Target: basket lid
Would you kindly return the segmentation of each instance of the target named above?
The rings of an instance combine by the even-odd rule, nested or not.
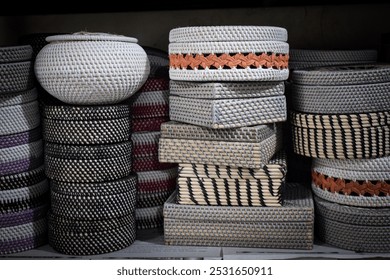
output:
[[[81,32],[77,32],[77,33],[61,35],[56,35],[47,37],[46,40],[47,42],[66,41],[117,41],[133,43],[137,43],[138,39],[121,35],[117,35],[105,33],[99,33]]]

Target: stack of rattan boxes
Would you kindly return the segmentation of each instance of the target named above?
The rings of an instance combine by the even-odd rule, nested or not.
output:
[[[41,133],[39,109],[37,98],[37,92],[34,87],[33,65],[31,61],[32,55],[32,46],[24,46],[4,47],[0,48],[0,180],[0,254],[14,253],[34,248],[47,242],[47,236],[46,215],[48,207],[48,198],[49,186],[44,174],[42,137]]]
[[[136,173],[138,178],[137,191],[136,220],[138,229],[143,229],[159,227],[163,226],[163,205],[174,190],[176,186],[177,169],[175,164],[158,162],[158,143],[160,136],[160,128],[161,124],[169,120],[169,88],[168,69],[169,61],[167,52],[148,47],[144,47],[149,59],[151,68],[148,79],[143,86],[131,99],[132,134],[131,138],[133,145],[133,169]]]
[[[280,122],[286,120],[286,106],[283,81],[288,78],[288,55],[287,32],[284,28],[253,26],[205,26],[173,29],[170,33],[170,117],[172,121],[162,125],[159,153],[159,161],[179,163],[178,190],[164,205],[164,231],[166,244],[191,245],[264,247],[310,249],[313,244],[314,208],[310,191],[299,185],[284,186],[286,171],[285,158],[282,149]]]
[[[55,249],[65,254],[87,255],[104,253],[128,247],[135,239],[136,229],[135,221],[136,187],[136,177],[132,172],[132,144],[129,139],[130,131],[130,106],[125,104],[117,104],[130,96],[142,86],[149,72],[149,64],[146,54],[134,38],[105,34],[78,33],[78,34],[53,36],[46,38],[50,43],[41,50],[36,58],[35,69],[37,78],[44,90],[65,103],[45,104],[43,110],[43,121],[45,145],[45,160],[46,174],[50,178],[51,196],[51,208],[49,216],[49,243]]]
[[[332,245],[346,249],[369,252],[388,252],[390,248],[390,157],[390,65],[362,64],[364,65],[336,66],[293,71],[293,103],[295,111],[291,117],[295,153],[314,158],[312,168],[312,189],[315,195],[316,213],[316,234],[322,240]]]

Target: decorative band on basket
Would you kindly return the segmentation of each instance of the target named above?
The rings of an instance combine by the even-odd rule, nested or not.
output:
[[[362,181],[358,181],[350,180],[339,178],[334,178],[320,173],[313,170],[312,173],[312,180],[315,185],[333,193],[337,193],[346,195],[381,196],[390,196],[390,177],[388,181],[368,181],[370,180]]]
[[[262,53],[243,53],[231,54],[223,53],[221,54],[170,54],[169,56],[171,68],[182,69],[196,69],[200,70],[207,69],[216,69],[225,68],[230,69],[235,68],[239,69],[250,68],[263,68],[284,69],[288,69],[288,62],[289,58],[288,54]]]

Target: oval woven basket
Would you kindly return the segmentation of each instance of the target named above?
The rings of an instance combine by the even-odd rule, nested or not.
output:
[[[63,35],[51,36],[46,39],[51,43],[43,48],[36,57],[35,70],[38,81],[46,91],[63,102],[74,104],[82,104],[86,105],[118,103],[129,97],[141,87],[147,78],[150,70],[149,62],[145,51],[137,44],[137,40],[129,37],[96,33],[77,33],[70,35]]]

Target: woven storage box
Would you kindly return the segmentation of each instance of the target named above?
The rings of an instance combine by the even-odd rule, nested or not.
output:
[[[84,104],[89,105],[118,103],[129,97],[139,89],[147,78],[150,68],[146,53],[137,43],[137,39],[123,36],[98,33],[77,33],[70,35],[61,35],[51,36],[45,39],[50,43],[43,48],[36,57],[35,70],[38,81],[46,91],[63,102],[74,104]],[[75,71],[67,71],[71,68]]]
[[[166,117],[162,117],[144,118],[133,118],[132,121],[132,129],[130,129],[134,132],[156,131],[160,131],[161,124],[169,121],[169,117],[167,115]]]
[[[287,171],[284,153],[279,153],[267,164],[260,169],[234,168],[227,166],[191,164],[179,164],[178,191],[177,200],[178,204],[197,205],[245,206],[281,206],[283,201],[283,189],[285,177]]]
[[[162,227],[164,223],[163,218],[163,207],[162,205],[160,206],[151,207],[145,208],[137,208],[135,211],[137,230],[143,229],[149,229],[158,227]]]
[[[254,247],[288,248],[295,249],[311,249],[313,245],[314,211],[314,207],[310,190],[301,185],[291,184],[286,187],[285,205],[281,207],[239,207],[183,205],[175,204],[175,194],[164,204],[164,235],[166,244],[171,245],[223,246]]]
[[[162,91],[142,92],[136,93],[132,99],[131,104],[132,118],[136,119],[140,118],[144,118],[161,117],[169,116],[169,90]]]
[[[175,189],[176,185],[176,180],[178,172],[176,167],[173,168],[153,171],[139,172],[137,174],[138,179],[137,190],[138,193],[150,193],[162,191],[171,191]]]
[[[149,78],[168,78],[169,74],[168,72],[169,70],[169,56],[167,52],[155,48],[142,46],[147,54],[150,65],[150,69]]]
[[[245,99],[200,99],[180,97],[171,95],[169,99],[169,114],[171,120],[183,122],[207,127],[216,129],[225,128],[230,128],[248,126],[285,121],[287,118],[286,100],[284,96],[276,96]]]
[[[158,154],[158,143],[161,133],[158,131],[154,132],[142,132],[134,133],[131,135],[131,139],[133,144],[133,149],[132,154],[134,158],[154,156]]]
[[[251,127],[244,127],[236,129],[225,129],[217,130],[174,122],[168,122],[161,125],[161,136],[159,144],[159,158],[160,162],[192,163],[220,165],[225,165],[235,167],[260,168],[267,163],[275,153],[279,150],[281,143],[281,130],[277,126],[271,125],[267,126],[263,125]]]
[[[348,206],[341,206],[335,203],[327,202],[319,198],[315,198],[316,206],[316,235],[325,242],[335,246],[350,250],[366,252],[390,252],[390,241],[389,237],[390,227],[390,208],[384,208],[373,209],[369,208],[360,208]]]
[[[288,55],[287,32],[285,29],[277,27],[247,26],[198,26],[192,27],[178,28],[171,30],[169,47],[170,67],[169,73],[172,80],[202,81],[267,81],[284,80],[288,78]],[[224,34],[230,34],[225,36],[220,36]]]

